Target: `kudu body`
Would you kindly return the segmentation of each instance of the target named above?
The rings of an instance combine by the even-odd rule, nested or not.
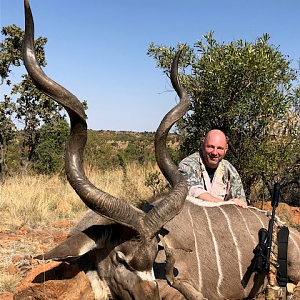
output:
[[[257,234],[261,227],[267,227],[268,219],[264,212],[251,208],[244,210],[232,204],[207,206],[207,204],[187,197],[187,189],[185,181],[170,158],[166,150],[166,137],[171,127],[188,109],[189,99],[179,82],[177,73],[179,53],[175,57],[171,72],[171,80],[181,102],[165,116],[157,130],[155,138],[155,146],[157,163],[172,187],[171,191],[156,201],[144,211],[135,208],[120,199],[115,198],[93,186],[85,176],[82,165],[82,155],[86,140],[87,129],[84,111],[81,104],[75,96],[46,76],[40,68],[35,57],[33,21],[28,1],[24,0],[25,4],[26,24],[23,51],[24,62],[29,74],[39,89],[65,107],[71,119],[71,132],[66,151],[66,174],[71,185],[90,210],[79,222],[71,232],[67,240],[39,258],[70,261],[81,267],[87,275],[95,294],[95,299],[151,300],[168,299],[238,299],[256,295],[264,286],[265,274],[253,275],[252,268],[253,250],[258,243]],[[300,237],[298,232],[291,230],[289,249],[289,275],[291,280],[300,281]],[[168,282],[164,275],[167,268]],[[174,269],[171,261],[175,257]],[[167,261],[164,253],[168,254]],[[169,283],[174,284],[176,290]]]

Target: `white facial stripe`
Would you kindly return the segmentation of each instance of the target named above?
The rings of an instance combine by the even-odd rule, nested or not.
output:
[[[152,268],[151,271],[142,271],[144,272],[139,271],[135,271],[136,275],[142,279],[142,280],[147,281],[154,281],[155,279],[154,272]]]

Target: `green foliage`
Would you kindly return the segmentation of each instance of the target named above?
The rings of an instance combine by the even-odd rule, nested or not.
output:
[[[2,141],[7,141],[11,140],[11,129],[15,126],[12,120],[11,115],[23,125],[18,145],[21,150],[21,157],[19,157],[20,165],[26,170],[34,155],[36,148],[38,147],[41,134],[40,130],[41,124],[49,124],[49,126],[54,126],[66,117],[60,113],[62,108],[48,97],[40,92],[35,86],[31,80],[27,75],[23,75],[20,83],[13,85],[10,93],[12,97],[5,96],[5,100],[0,102],[6,105],[5,111],[1,112],[1,128],[3,124],[3,130],[1,131]],[[24,35],[24,31],[15,25],[2,27],[1,34],[5,37],[0,44],[0,73],[2,80],[2,84],[5,83],[10,86],[11,84],[9,77],[12,67],[19,67],[22,63],[22,44]],[[35,42],[35,49],[38,61],[41,66],[46,66],[44,47],[47,41],[47,38],[39,37]],[[8,99],[10,105],[8,110]],[[1,142],[2,146],[6,142]]]
[[[15,106],[16,118],[20,120],[24,125],[23,134],[23,154],[22,161],[30,161],[39,143],[41,133],[39,129],[41,123],[49,124],[51,126],[55,126],[55,123],[65,118],[60,113],[62,108],[47,96],[39,91],[27,75],[23,75],[23,81],[14,85],[11,94],[14,95],[18,95]]]
[[[64,168],[64,158],[65,146],[69,136],[70,128],[68,124],[65,120],[61,120],[56,122],[50,122],[42,126],[40,130],[40,137],[38,145],[34,153],[32,161],[33,161],[33,167],[36,172],[44,174],[51,174],[56,173]]]
[[[8,148],[9,144],[14,137],[15,133],[15,126],[12,121],[12,117],[14,110],[14,104],[12,103],[10,98],[6,95],[5,95],[3,101],[0,101],[0,184],[3,180],[3,173],[7,173],[8,171],[7,160]]]
[[[153,143],[154,133],[147,133],[143,134],[130,132],[100,131],[96,131],[88,130],[88,140],[84,155],[86,163],[98,168],[99,169],[109,169],[120,165],[120,161],[125,165],[134,161],[142,164],[146,161],[154,161],[154,154]]]
[[[24,35],[24,31],[19,27],[13,24],[13,25],[2,28],[1,33],[5,38],[0,44],[0,75],[2,79],[3,84],[5,79],[8,86],[11,82],[8,78],[11,71],[11,67],[14,66],[18,67],[21,66],[22,58],[22,44]],[[44,47],[47,41],[47,38],[39,37],[35,42],[37,58],[41,66],[46,66]]]
[[[242,40],[234,41],[228,44],[218,43],[211,32],[204,36],[204,40],[197,41],[194,46],[194,51],[189,45],[185,48],[180,66],[188,68],[189,74],[181,73],[180,78],[191,99],[190,111],[178,125],[179,130],[186,137],[181,149],[186,155],[198,150],[202,139],[207,131],[216,128],[222,130],[229,137],[229,151],[227,157],[235,166],[239,170],[245,186],[246,192],[249,197],[251,185],[262,179],[271,187],[274,181],[282,178],[283,167],[293,164],[299,156],[299,118],[296,109],[299,105],[299,88],[294,88],[298,78],[297,72],[290,67],[290,61],[273,45],[269,43],[270,36],[266,34],[250,43]],[[164,73],[169,74],[171,63],[175,53],[180,48],[181,44],[176,47],[156,46],[151,44],[148,49],[148,55],[154,57],[158,67],[162,68]],[[286,130],[278,130],[279,127]]]
[[[122,165],[127,165],[132,162],[136,162],[143,165],[149,162],[155,163],[154,144],[154,132],[144,132],[140,133],[120,131],[121,132],[113,131],[99,131],[89,130],[87,144],[85,148],[84,158],[85,164],[92,165],[100,170],[108,169]],[[169,136],[167,140],[169,150],[171,157],[179,161],[178,157],[179,153],[178,150],[180,142],[180,135],[172,133]]]

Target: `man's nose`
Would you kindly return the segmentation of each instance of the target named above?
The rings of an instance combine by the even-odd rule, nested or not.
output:
[[[218,149],[214,148],[213,147],[212,154],[217,155],[217,150]]]

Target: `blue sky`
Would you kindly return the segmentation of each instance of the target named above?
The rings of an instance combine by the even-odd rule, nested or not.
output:
[[[47,37],[46,58],[48,64],[44,70],[47,75],[68,89],[80,99],[88,101],[88,125],[91,129],[143,131],[155,131],[165,113],[176,104],[176,93],[171,91],[169,81],[155,65],[154,59],[146,56],[147,49],[151,41],[159,45],[176,46],[178,42],[186,43],[191,45],[212,29],[215,33],[214,37],[220,42],[227,42],[240,39],[253,41],[264,33],[269,33],[272,44],[279,46],[280,51],[294,60],[293,67],[298,67],[296,62],[300,57],[300,0],[207,0],[154,0],[150,1],[136,0],[80,0],[30,0],[34,17],[36,37],[41,36]],[[0,0],[0,27],[15,24],[24,29],[23,0]],[[25,73],[24,68],[15,68],[10,78],[15,82],[19,82],[21,74]],[[1,86],[1,96],[9,91],[6,87]]]

